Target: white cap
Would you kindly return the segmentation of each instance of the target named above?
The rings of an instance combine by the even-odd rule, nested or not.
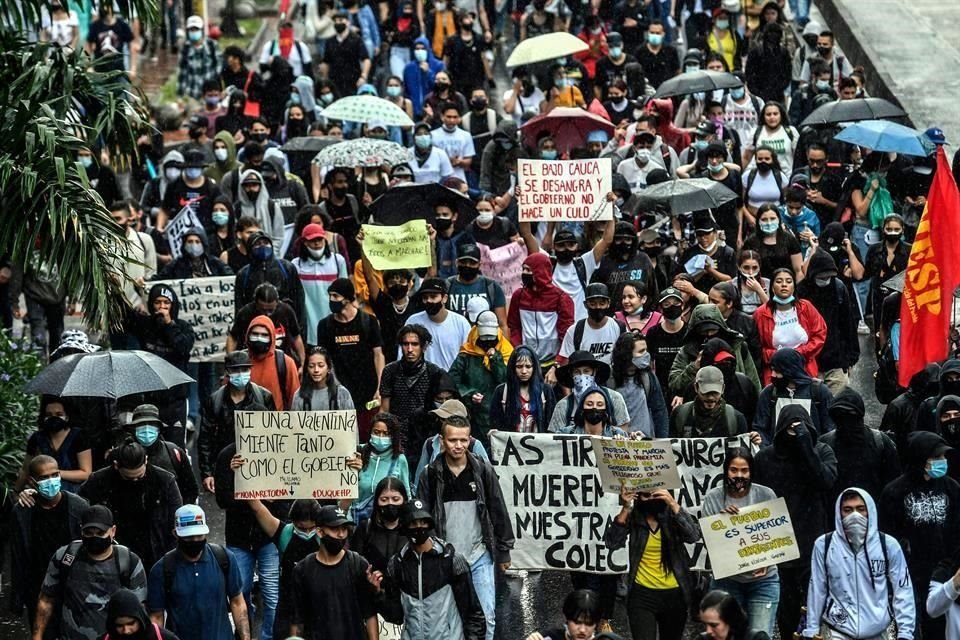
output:
[[[486,310],[478,315],[477,325],[478,331],[478,337],[498,337],[499,324],[496,316],[492,311]]]
[[[181,538],[200,535],[205,535],[209,534],[209,528],[206,523],[205,514],[202,508],[197,505],[191,504],[187,504],[177,509],[175,513],[175,532],[177,536]]]
[[[481,313],[490,310],[490,306],[486,298],[482,296],[474,296],[468,300],[465,314],[468,320],[472,324],[476,324]]]
[[[196,28],[202,30],[204,27],[204,22],[202,17],[198,15],[194,15],[187,18],[186,23],[186,29]]]

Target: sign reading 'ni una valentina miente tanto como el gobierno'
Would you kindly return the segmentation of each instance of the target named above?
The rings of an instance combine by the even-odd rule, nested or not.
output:
[[[613,204],[606,199],[612,188],[612,164],[609,158],[590,159],[562,161],[530,160],[518,159],[518,204],[520,221],[573,221],[582,222],[613,219]]]
[[[352,410],[335,411],[289,411],[275,412],[235,411],[236,452],[245,462],[235,473],[234,498],[239,499],[297,499],[301,498],[334,499],[356,498],[358,494],[358,472],[347,465],[347,459],[355,455],[357,448],[357,425],[356,412]]]

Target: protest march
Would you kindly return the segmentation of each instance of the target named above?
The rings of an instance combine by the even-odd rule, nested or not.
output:
[[[799,0],[431,1],[292,0],[20,0],[0,6],[0,200],[5,206],[0,232],[0,552],[1,638],[28,640],[960,640],[960,294],[960,152],[951,158],[947,133],[903,109],[863,42],[844,50],[817,8]],[[944,24],[959,24],[960,10],[944,2]]]

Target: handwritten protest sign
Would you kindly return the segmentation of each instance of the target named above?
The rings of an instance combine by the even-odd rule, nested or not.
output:
[[[527,252],[524,247],[516,243],[511,242],[501,247],[491,250],[487,245],[479,244],[481,255],[480,269],[482,274],[500,284],[504,292],[505,297],[508,303],[513,293],[522,286],[521,275],[523,261],[527,256]]]
[[[595,437],[592,442],[602,484],[605,490],[619,493],[622,487],[627,487],[632,490],[647,491],[678,488],[682,485],[670,440],[632,440],[620,438],[603,438]]]
[[[382,616],[378,615],[379,636],[379,640],[401,640],[403,628],[403,626],[386,621]]]
[[[797,559],[800,555],[791,518],[784,499],[779,498],[741,508],[737,514],[722,513],[701,518],[700,523],[703,539],[709,556],[714,577],[718,579]]]
[[[165,236],[170,248],[172,257],[175,260],[180,257],[182,240],[185,233],[191,228],[203,226],[194,210],[188,205],[183,207],[173,220],[168,223],[164,231]]]
[[[295,499],[300,498],[336,499],[357,497],[358,472],[348,467],[345,461],[357,451],[357,423],[355,410],[341,411],[271,412],[237,411],[235,415],[236,450],[246,461],[236,473],[234,497],[238,499],[283,498]]]
[[[179,319],[186,321],[194,330],[195,340],[190,358],[190,362],[205,362],[224,361],[226,334],[234,320],[234,276],[160,281],[152,284],[162,284],[170,288],[177,295],[179,303]]]
[[[609,158],[561,161],[529,160],[518,159],[519,187],[519,221],[574,221],[581,222],[613,219],[613,205],[605,198],[612,188],[612,164]]]
[[[423,220],[413,220],[402,225],[394,226],[362,225],[364,239],[363,248],[373,267],[378,270],[395,269],[411,269],[431,266],[431,249],[426,225]]]
[[[589,435],[523,434],[498,431],[490,434],[492,455],[516,540],[511,557],[513,566],[522,569],[554,569],[606,574],[622,573],[628,570],[627,549],[610,552],[603,542],[603,533],[608,523],[620,510],[617,492],[604,492],[598,477]]]

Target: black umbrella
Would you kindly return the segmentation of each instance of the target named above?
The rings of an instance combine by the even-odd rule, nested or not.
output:
[[[905,117],[907,113],[900,107],[880,98],[858,98],[849,100],[839,100],[823,105],[812,112],[801,123],[801,127],[812,127],[847,122]]]
[[[176,386],[193,382],[192,378],[158,356],[145,351],[132,350],[128,351],[107,351],[88,354],[74,354],[53,362],[28,383],[24,389],[25,393],[54,395],[60,397],[80,396],[85,397],[118,398],[130,395],[171,389]]]
[[[705,178],[694,178],[690,179],[678,179],[653,185],[642,190],[637,196],[636,207],[642,207],[651,208],[657,205],[668,205],[672,214],[676,215],[699,210],[713,209],[736,198],[737,194],[720,182]]]
[[[280,148],[287,156],[291,172],[303,179],[305,183],[309,185],[310,164],[317,153],[325,148],[343,141],[342,138],[331,136],[303,136],[290,139]]]
[[[476,217],[476,207],[470,199],[456,191],[435,183],[402,183],[389,189],[372,203],[369,207],[375,222],[390,226],[400,225],[414,219],[424,219],[433,224],[435,220],[434,206],[445,203],[457,212],[456,230],[460,230]]]
[[[657,88],[654,98],[662,98],[685,95],[700,92],[710,92],[716,90],[728,89],[743,86],[743,82],[735,76],[729,73],[703,70],[679,75],[662,82]]]

